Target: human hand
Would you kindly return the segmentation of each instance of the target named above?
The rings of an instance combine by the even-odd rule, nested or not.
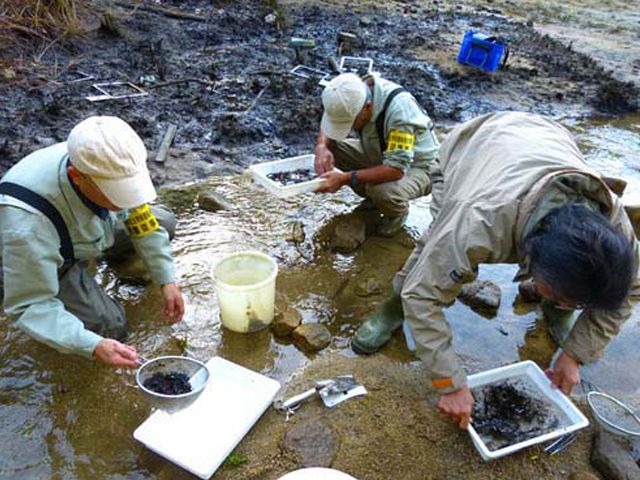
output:
[[[562,352],[558,357],[552,369],[545,370],[546,375],[551,379],[553,388],[560,388],[566,395],[570,394],[574,386],[580,382],[579,362],[565,352]]]
[[[321,175],[334,169],[334,165],[335,166],[333,153],[331,151],[326,145],[317,145],[315,151],[315,155],[314,164],[317,175]]]
[[[136,350],[134,347],[126,345],[112,339],[102,339],[95,348],[93,354],[97,360],[105,364],[115,367],[137,368],[138,364],[138,359]]]
[[[315,191],[315,193],[334,193],[338,190],[343,186],[347,184],[349,180],[349,174],[342,172],[331,171],[323,174],[321,177],[324,181]]]
[[[170,283],[162,286],[162,291],[164,298],[164,304],[162,312],[163,316],[171,323],[177,323],[182,320],[185,310],[183,297],[178,287],[175,283]]]
[[[441,394],[438,404],[438,408],[441,413],[448,416],[462,429],[467,429],[471,419],[470,418],[474,400],[470,390],[467,386],[464,386],[459,389],[451,393],[445,394]]]

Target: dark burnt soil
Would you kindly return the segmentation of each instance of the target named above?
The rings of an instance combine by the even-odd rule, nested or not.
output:
[[[303,64],[328,71],[327,57],[336,55],[336,35],[340,30],[357,34],[361,41],[347,54],[374,58],[374,69],[411,90],[439,126],[497,109],[520,109],[555,115],[569,113],[585,115],[637,110],[638,89],[615,80],[592,60],[518,22],[481,7],[474,11],[460,11],[444,2],[429,4],[386,2],[358,13],[358,3],[339,6],[306,2],[279,7],[285,25],[264,21],[276,2],[165,1],[145,4],[145,10],[126,8],[127,2],[113,3],[110,11],[118,20],[120,35],[98,27],[101,10],[90,20],[97,26],[83,37],[73,37],[49,46],[37,65],[27,60],[43,49],[39,40],[32,51],[0,51],[0,62],[9,58],[18,78],[0,83],[0,172],[5,170],[25,155],[49,143],[63,141],[74,124],[90,115],[118,115],[131,124],[151,151],[156,149],[169,123],[176,123],[179,129],[168,161],[162,165],[149,161],[157,184],[178,183],[210,175],[237,172],[252,163],[311,152],[321,114],[320,88],[315,81],[287,75],[297,63],[295,53],[288,45],[291,36],[316,39],[316,47],[303,53]],[[469,27],[500,36],[512,46],[509,68],[492,75],[454,64],[458,41]],[[151,88],[149,96],[134,99],[91,103],[84,98],[92,93],[91,81],[69,83],[74,68],[94,76],[101,82],[124,80],[139,82],[140,77],[154,75],[159,83],[188,78],[199,80]],[[151,9],[159,7],[178,9],[200,19],[173,19]]]

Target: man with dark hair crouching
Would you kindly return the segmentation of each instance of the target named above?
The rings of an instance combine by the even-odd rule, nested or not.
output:
[[[516,112],[499,112],[478,117],[455,128],[442,143],[439,160],[430,166],[433,221],[394,280],[394,293],[358,330],[352,341],[352,348],[359,353],[373,353],[383,346],[406,319],[416,342],[416,352],[431,375],[432,386],[440,392],[439,409],[464,429],[468,425],[474,400],[467,385],[465,372],[454,350],[451,330],[442,309],[453,303],[464,284],[476,280],[480,263],[517,263],[521,266],[514,281],[533,279],[554,339],[562,349],[551,370],[552,383],[568,395],[580,379],[579,365],[597,359],[631,313],[630,292],[639,290],[637,243],[632,226],[620,199],[612,192],[603,178],[588,168],[571,134],[559,124],[542,116]],[[576,318],[572,311],[577,309],[582,311]]]

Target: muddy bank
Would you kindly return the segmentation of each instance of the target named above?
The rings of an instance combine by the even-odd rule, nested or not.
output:
[[[577,115],[637,110],[638,90],[616,79],[591,58],[535,30],[524,21],[515,21],[484,5],[470,7],[451,2],[360,4],[340,2],[244,2],[241,9],[233,2],[155,2],[137,10],[125,1],[108,4],[98,2],[86,21],[90,31],[83,36],[62,39],[44,49],[35,41],[31,51],[1,53],[17,77],[0,84],[4,98],[0,115],[0,172],[36,148],[65,139],[72,126],[87,115],[120,115],[140,133],[150,151],[155,151],[170,122],[179,127],[166,165],[150,164],[157,184],[174,184],[211,175],[236,172],[255,162],[309,152],[319,124],[321,88],[313,81],[289,76],[288,71],[299,62],[288,44],[291,35],[315,39],[316,47],[303,53],[301,63],[328,71],[327,57],[336,55],[336,36],[339,31],[355,32],[361,40],[347,53],[374,58],[374,69],[411,90],[440,126],[497,109],[519,109],[554,115]],[[462,67],[454,61],[461,36],[469,27],[500,36],[512,45],[509,69],[493,75]],[[127,81],[139,83],[144,76],[150,96],[125,100],[91,103],[84,98],[97,92],[90,87],[92,82]],[[174,9],[196,18],[174,18],[153,7]],[[76,82],[79,70],[93,76],[93,80]],[[278,22],[268,23],[264,17],[276,11]],[[99,26],[106,13],[110,16],[109,28]],[[39,62],[25,61],[39,52]]]

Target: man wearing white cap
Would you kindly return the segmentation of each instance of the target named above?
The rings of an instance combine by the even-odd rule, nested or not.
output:
[[[169,242],[176,220],[168,210],[148,205],[157,196],[146,165],[147,152],[143,142],[128,124],[115,117],[91,117],[76,125],[66,141],[32,153],[12,167],[0,181],[0,248],[2,255],[5,312],[16,319],[18,327],[35,339],[65,353],[75,353],[117,367],[137,367],[136,348],[120,343],[127,332],[127,320],[122,306],[107,295],[87,270],[89,260],[99,257],[115,246],[120,256],[131,246],[143,260],[155,284],[161,288],[164,299],[163,313],[171,323],[181,321],[184,311],[184,302],[176,283],[176,275]]]
[[[322,96],[324,111],[315,151],[315,169],[327,182],[316,192],[323,193],[334,192],[347,184],[358,194],[366,198],[363,208],[370,204],[383,214],[383,218],[377,233],[390,238],[401,229],[407,217],[409,200],[426,195],[430,192],[429,163],[438,156],[439,144],[433,130],[433,124],[424,110],[411,94],[398,85],[373,74],[363,79],[354,73],[345,73],[334,78],[326,87]],[[359,139],[346,139],[352,130],[358,134]],[[343,172],[331,171],[335,167]]]

